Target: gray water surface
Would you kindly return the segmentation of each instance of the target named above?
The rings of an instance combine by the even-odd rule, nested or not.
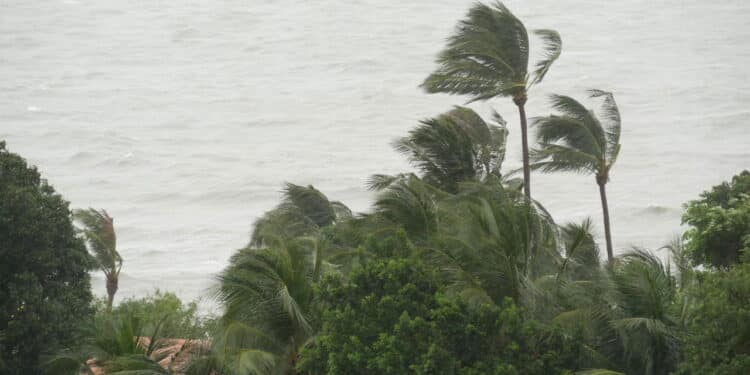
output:
[[[114,0],[0,0],[0,139],[6,139],[9,149],[26,157],[76,207],[103,207],[115,218],[120,249],[125,261],[118,298],[144,294],[156,288],[172,290],[189,300],[205,293],[234,250],[246,244],[253,220],[277,203],[282,183],[312,184],[358,211],[369,210],[373,197],[363,186],[369,174],[406,171],[409,165],[388,145],[422,119],[463,103],[466,98],[424,94],[416,87],[434,67],[433,59],[456,23],[470,6],[471,1],[302,0],[245,0],[130,1]],[[609,186],[614,242],[620,252],[632,245],[659,247],[680,231],[681,204],[750,165],[750,26],[750,2],[742,0],[707,1],[544,1],[506,1],[529,28],[555,28],[565,40],[563,54],[541,86],[530,92],[529,116],[550,114],[544,96],[553,92],[582,98],[589,87],[614,91],[623,115],[622,151]],[[592,176],[534,174],[533,193],[560,222],[592,217],[600,230],[601,212],[598,192]],[[471,105],[486,115],[493,107],[507,118],[511,131],[507,170],[520,167],[517,113],[509,99]],[[93,273],[95,293],[104,294],[101,274]]]

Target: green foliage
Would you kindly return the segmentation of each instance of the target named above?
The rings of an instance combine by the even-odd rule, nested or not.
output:
[[[695,299],[695,306],[691,312],[692,318],[688,333],[685,338],[684,360],[680,367],[680,374],[737,375],[750,373],[750,264],[745,263],[733,267],[727,271],[707,272],[701,275],[701,283]]]
[[[105,210],[97,210],[90,208],[86,210],[78,210],[74,211],[74,218],[83,225],[81,232],[88,245],[89,250],[93,253],[98,268],[105,274],[107,295],[107,307],[111,308],[115,294],[119,287],[119,276],[122,266],[123,260],[116,248],[116,235],[112,219]]]
[[[132,298],[121,301],[110,313],[99,309],[97,319],[109,319],[109,315],[119,319],[130,317],[138,319],[145,324],[153,326],[161,322],[160,335],[167,338],[204,339],[210,335],[215,323],[211,318],[201,317],[198,313],[198,306],[196,302],[183,303],[174,293],[156,290],[154,294],[140,298]]]
[[[282,202],[274,209],[264,214],[261,218],[257,220],[251,237],[250,246],[261,247],[280,243],[287,239],[316,234],[322,228],[351,217],[352,213],[345,205],[336,201],[329,201],[327,197],[312,186],[305,187],[288,183],[283,192]]]
[[[477,3],[471,8],[466,16],[457,26],[455,31],[448,40],[447,46],[439,55],[437,61],[439,65],[436,71],[429,76],[422,85],[430,93],[440,92],[472,96],[470,101],[485,100],[500,96],[507,97],[525,96],[528,87],[541,81],[548,71],[551,65],[560,55],[562,44],[559,34],[552,30],[540,30],[536,33],[542,38],[544,48],[543,57],[536,66],[529,80],[529,40],[527,30],[521,21],[517,18],[499,1],[491,5]]]
[[[315,307],[313,286],[330,266],[324,261],[325,243],[312,238],[301,238],[296,240],[285,241],[284,246],[260,249],[248,248],[240,250],[230,260],[230,264],[219,276],[220,283],[217,295],[225,310],[221,323],[222,329],[215,345],[223,363],[228,367],[241,374],[281,372],[293,367],[300,347],[314,334],[318,323]]]
[[[609,171],[616,161],[620,148],[619,142],[621,125],[619,111],[611,93],[598,90],[591,90],[591,97],[604,96],[603,117],[604,123],[590,110],[574,99],[566,96],[556,95],[551,96],[552,106],[562,114],[536,118],[533,124],[537,129],[537,138],[541,148],[531,152],[532,168],[547,172],[560,171],[567,171],[596,174],[598,181],[606,182],[609,178]]]
[[[80,340],[74,347],[62,350],[45,362],[44,369],[47,374],[69,374],[90,373],[95,367],[104,370],[106,374],[122,375],[139,374],[169,374],[172,372],[160,366],[158,362],[164,358],[164,354],[157,355],[157,351],[165,344],[161,340],[161,328],[165,320],[162,319],[155,323],[145,322],[134,315],[123,315],[117,316],[107,315],[95,321],[88,336]]]
[[[508,299],[501,306],[484,305],[474,308],[456,299],[447,298],[438,292],[439,286],[428,268],[418,262],[404,258],[392,258],[369,263],[353,272],[348,281],[338,276],[328,275],[319,287],[321,303],[324,307],[322,329],[314,341],[303,350],[298,368],[302,373],[319,374],[380,374],[384,373],[415,374],[543,374],[566,373],[564,369],[577,354],[573,345],[557,334],[544,335],[534,324],[523,321],[522,312]]]
[[[701,199],[688,202],[686,206],[686,211],[682,218],[683,224],[688,224],[691,228],[685,232],[684,237],[689,255],[694,264],[724,268],[742,261],[742,253],[750,254],[750,171],[744,171],[733,177],[731,183],[724,182],[701,194]]]
[[[0,344],[0,362],[5,366],[7,374],[29,374],[38,373],[39,355],[75,342],[79,327],[92,315],[90,283],[88,272],[94,264],[82,241],[76,237],[68,204],[40,175],[34,167],[29,167],[23,158],[6,150],[4,142],[0,142],[0,260]]]
[[[422,171],[422,178],[427,182],[447,192],[454,193],[458,192],[458,183],[463,181],[482,180],[490,175],[500,176],[500,169],[504,158],[507,133],[504,120],[496,112],[494,116],[495,124],[489,125],[471,109],[463,107],[456,107],[451,111],[434,118],[423,120],[420,126],[412,130],[408,136],[397,141],[394,145],[398,151],[408,156],[410,161]]]

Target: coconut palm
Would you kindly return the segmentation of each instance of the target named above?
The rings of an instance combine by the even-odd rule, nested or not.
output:
[[[303,186],[287,183],[283,191],[282,202],[273,209],[267,212],[256,221],[251,237],[250,246],[257,247],[262,247],[272,242],[304,236],[308,236],[318,233],[320,229],[351,217],[352,213],[343,203],[336,201],[330,201],[323,193],[311,186]]]
[[[558,115],[536,118],[533,125],[537,130],[537,138],[540,148],[531,151],[532,168],[546,172],[562,171],[594,174],[599,189],[602,206],[608,261],[613,261],[613,249],[608,204],[605,186],[610,177],[610,172],[617,159],[620,149],[620,138],[621,124],[619,111],[612,93],[599,90],[590,90],[590,97],[604,97],[602,122],[596,114],[571,97],[558,95],[551,96],[552,107],[562,113]]]
[[[637,248],[617,259],[622,263],[610,272],[615,288],[614,318],[609,322],[619,335],[623,349],[622,361],[629,373],[637,373],[650,375],[667,374],[674,370],[679,359],[679,336],[681,328],[679,313],[682,309],[677,299],[677,283],[669,265],[664,263],[652,253]]]
[[[316,323],[313,284],[318,281],[326,270],[331,268],[323,259],[326,245],[316,238],[305,237],[281,242],[270,248],[245,248],[233,255],[227,268],[220,274],[217,295],[225,310],[222,320],[224,328],[217,341],[215,349],[226,366],[240,373],[293,373],[299,351],[314,333]]]
[[[425,181],[447,192],[456,193],[460,182],[486,179],[490,175],[500,176],[500,170],[504,158],[507,133],[505,122],[499,114],[494,113],[493,118],[494,122],[488,124],[472,109],[457,106],[452,110],[436,117],[421,121],[420,125],[409,132],[408,136],[398,140],[394,145],[398,151],[408,156],[411,163],[419,168]]]
[[[460,21],[455,32],[448,40],[447,46],[439,55],[437,60],[439,68],[423,82],[422,86],[428,93],[445,93],[467,95],[471,97],[470,101],[487,100],[499,97],[510,97],[518,108],[521,128],[523,155],[524,187],[525,196],[529,199],[531,190],[525,106],[529,88],[542,81],[552,64],[560,56],[562,44],[559,34],[553,30],[539,30],[535,32],[542,39],[544,46],[543,58],[536,64],[533,72],[529,72],[529,40],[527,31],[523,23],[517,18],[500,1],[490,5],[478,3],[471,8],[464,20]]]
[[[550,263],[557,264],[560,257],[555,248],[553,223],[543,210],[539,210],[519,193],[506,189],[497,180],[462,184],[459,194],[445,197],[438,201],[436,224],[437,230],[432,239],[424,245],[426,260],[437,268],[448,285],[448,290],[473,304],[494,303],[500,305],[506,296],[519,301],[529,281],[536,277],[538,273]]]
[[[73,217],[83,226],[81,231],[87,243],[89,250],[93,253],[97,266],[105,275],[106,280],[107,302],[107,310],[111,311],[115,293],[117,292],[119,284],[119,277],[122,266],[123,260],[116,248],[116,236],[113,224],[113,218],[109,216],[105,209],[97,210],[91,208],[84,210],[76,210]]]

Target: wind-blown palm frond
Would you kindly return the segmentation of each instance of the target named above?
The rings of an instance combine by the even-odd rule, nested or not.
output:
[[[491,5],[478,3],[470,9],[465,19],[460,21],[454,33],[449,39],[445,50],[441,52],[437,60],[439,68],[425,80],[422,85],[429,93],[444,92],[454,94],[471,95],[471,101],[484,100],[498,96],[513,96],[525,90],[528,77],[529,42],[526,29],[521,21],[517,18],[499,1]]]
[[[540,37],[544,44],[544,51],[543,58],[535,66],[535,70],[533,74],[533,77],[529,85],[533,85],[542,81],[552,65],[560,56],[562,49],[562,41],[558,32],[554,30],[546,29],[536,30],[533,32]]]
[[[570,275],[573,280],[589,280],[594,277],[594,273],[599,272],[600,265],[598,248],[591,232],[593,225],[590,218],[586,218],[580,224],[570,223],[561,228],[562,237],[565,248],[565,258],[556,277],[559,281],[561,275],[565,273],[570,267]]]
[[[611,93],[598,90],[590,90],[592,97],[604,97],[604,115],[607,125],[605,129],[596,114],[571,97],[559,95],[551,95],[552,107],[563,114],[536,118],[533,125],[537,128],[537,140],[540,148],[530,151],[531,168],[545,172],[554,172],[561,171],[594,174],[599,187],[602,206],[608,260],[612,261],[614,257],[605,185],[609,181],[610,171],[619,155],[620,147],[619,141],[620,133],[620,115]]]
[[[119,277],[123,262],[122,258],[116,248],[116,235],[112,219],[105,210],[97,210],[90,208],[85,210],[76,210],[73,215],[74,219],[81,223],[82,227],[81,231],[89,249],[93,254],[99,268],[105,274],[107,295],[107,310],[111,309],[115,295],[119,286]]]
[[[289,360],[294,361],[302,344],[314,334],[317,319],[313,310],[314,297],[313,286],[325,273],[333,269],[325,260],[327,242],[317,237],[300,237],[271,248],[245,248],[233,255],[228,266],[218,277],[217,297],[225,309],[222,320],[225,327],[220,341],[218,350],[228,368],[241,369],[247,373],[277,373],[279,369],[291,367]]]
[[[352,211],[342,203],[337,201],[330,201],[323,193],[311,186],[306,187],[288,183],[283,191],[282,202],[272,210],[267,212],[256,221],[251,237],[250,246],[261,247],[265,245],[277,244],[297,237],[306,236],[316,233],[321,229],[352,217]]]
[[[535,33],[542,38],[544,49],[542,59],[536,65],[530,81],[529,68],[529,40],[527,31],[523,23],[508,10],[500,1],[489,4],[477,3],[471,7],[464,19],[460,21],[454,32],[449,38],[446,47],[437,57],[438,68],[424,80],[421,86],[429,93],[443,93],[465,95],[469,95],[469,102],[492,99],[498,97],[511,97],[518,108],[520,120],[524,179],[524,195],[531,200],[531,189],[527,131],[527,121],[525,106],[529,87],[540,82],[560,55],[562,44],[559,34],[552,30],[540,30]]]
[[[425,238],[428,234],[436,232],[437,227],[437,202],[449,194],[426,183],[417,177],[412,177],[395,182],[379,194],[375,203],[376,213],[401,226],[413,238]]]
[[[90,208],[85,210],[74,210],[74,218],[83,226],[81,230],[90,250],[93,254],[97,262],[99,268],[107,275],[117,275],[122,265],[122,259],[116,248],[116,236],[113,224],[113,220],[105,210],[97,210]]]
[[[594,156],[570,147],[556,144],[549,144],[541,143],[541,149],[532,150],[529,155],[534,162],[531,165],[532,169],[539,170],[545,172],[561,172],[590,173],[597,170],[600,164]]]
[[[680,328],[674,314],[677,305],[675,280],[668,266],[652,253],[639,249],[635,249],[619,258],[619,264],[611,269],[612,279],[614,283],[617,310],[611,322],[613,328],[619,332],[624,352],[625,366],[633,372],[648,374],[666,374],[673,370],[678,360],[678,337]]]
[[[473,110],[463,107],[455,107],[454,109],[437,117],[421,121],[421,125],[411,131],[408,136],[394,143],[396,150],[407,155],[412,163],[420,169],[424,180],[448,192],[456,193],[460,182],[478,179],[482,180],[491,175],[499,176],[505,153],[505,143],[507,136],[505,122],[499,114],[493,113],[494,123],[488,124]],[[394,181],[393,177],[386,178],[381,175],[375,175],[370,183],[374,187],[386,186]]]
[[[588,91],[591,98],[604,97],[603,110],[604,117],[607,121],[606,125],[606,129],[609,152],[611,154],[617,154],[614,150],[615,146],[619,148],[619,142],[621,130],[621,118],[619,110],[612,93],[610,92],[594,89]]]
[[[527,288],[530,279],[549,263],[557,264],[560,257],[555,248],[553,230],[545,215],[539,212],[518,194],[508,193],[501,188],[484,188],[482,183],[464,184],[464,190],[455,196],[449,196],[439,202],[439,240],[432,245],[424,248],[424,258],[440,270],[451,291],[473,303],[487,303],[488,300],[498,304],[507,296],[518,300]]]

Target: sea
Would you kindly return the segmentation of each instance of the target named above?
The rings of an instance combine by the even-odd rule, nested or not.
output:
[[[235,251],[247,244],[254,220],[278,203],[284,183],[311,184],[360,213],[371,210],[374,196],[364,185],[370,175],[414,170],[390,145],[422,120],[466,103],[467,97],[425,94],[417,85],[435,68],[435,57],[456,25],[473,2],[456,0],[171,0],[0,0],[0,136],[9,150],[25,157],[76,208],[104,208],[115,218],[119,250],[125,259],[117,299],[144,296],[159,288],[210,307],[217,276]],[[571,95],[595,109],[598,103],[586,99],[587,88],[613,91],[622,113],[622,149],[608,186],[615,249],[619,254],[637,246],[656,251],[686,229],[680,224],[683,204],[750,165],[750,2],[745,0],[513,1],[504,2],[530,29],[553,28],[563,37],[563,52],[542,83],[530,90],[527,111],[530,117],[550,114],[549,93]],[[600,200],[593,175],[533,173],[532,194],[562,223],[592,218],[599,237],[602,233]],[[520,168],[520,136],[517,111],[508,98],[469,105],[486,116],[494,109],[507,119],[510,135],[505,171]],[[92,287],[96,295],[105,295],[102,273],[92,271]],[[540,41],[532,39],[533,56],[539,56]]]

